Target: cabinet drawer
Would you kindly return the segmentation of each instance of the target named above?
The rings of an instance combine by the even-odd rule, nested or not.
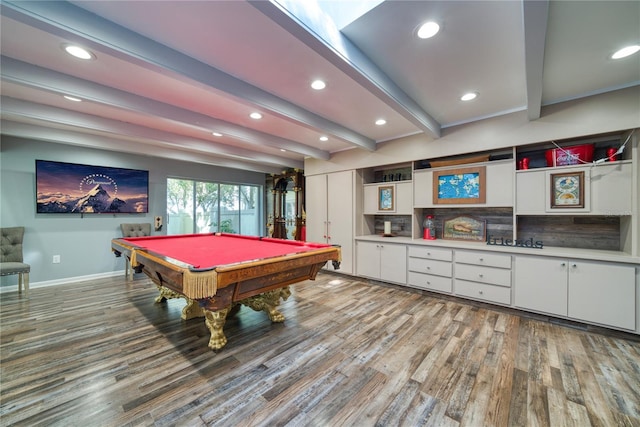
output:
[[[511,301],[511,289],[504,287],[481,283],[473,282],[462,280],[456,280],[455,285],[455,289],[456,295],[465,296],[470,298],[483,300],[500,304],[509,305]]]
[[[475,266],[476,265],[460,264],[456,263],[455,268],[455,275],[456,279],[461,279],[507,287],[511,287],[511,270],[499,268]]]
[[[483,252],[465,251],[457,250],[455,254],[456,262],[459,263],[470,264],[484,266],[503,268],[511,268],[511,255],[495,254]]]
[[[448,277],[452,276],[452,262],[409,257],[408,262],[408,267],[409,271],[421,273],[432,274]]]
[[[409,255],[410,257],[430,259],[445,261],[452,261],[452,250],[450,249],[439,248],[418,246],[409,246]]]
[[[452,293],[452,279],[449,277],[445,277],[419,273],[411,271],[409,271],[408,284],[411,286],[423,289],[432,290],[441,292]]]

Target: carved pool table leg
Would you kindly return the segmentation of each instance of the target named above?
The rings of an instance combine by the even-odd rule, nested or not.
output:
[[[211,333],[211,335],[208,347],[214,350],[218,350],[225,346],[227,342],[227,338],[224,334],[223,329],[226,319],[227,314],[231,307],[231,306],[215,311],[204,310],[205,319],[205,323]]]
[[[203,317],[205,316],[205,310],[199,305],[197,301],[184,297],[188,304],[183,308],[181,316],[182,320],[189,320],[194,318]]]
[[[285,318],[283,314],[278,311],[277,307],[280,303],[280,298],[287,299],[291,294],[288,287],[277,289],[254,296],[241,301],[241,304],[245,305],[256,311],[262,311],[266,312],[272,322],[277,323],[284,322]]]
[[[156,297],[155,302],[158,303],[163,302],[168,299],[179,298],[183,297],[182,295],[163,286],[158,285],[156,284],[157,287],[159,291],[159,295]]]

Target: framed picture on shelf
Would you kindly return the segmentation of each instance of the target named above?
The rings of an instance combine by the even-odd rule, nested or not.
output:
[[[550,206],[552,209],[559,208],[585,208],[584,185],[584,171],[575,171],[577,172],[559,173],[550,173],[550,195],[551,193]]]
[[[433,171],[433,204],[482,204],[486,202],[486,166],[474,167],[452,169],[437,171]]]
[[[486,221],[472,216],[457,216],[443,221],[443,239],[448,240],[460,240],[480,242],[486,242]]]
[[[394,186],[382,186],[378,188],[378,211],[395,211],[394,204]]]

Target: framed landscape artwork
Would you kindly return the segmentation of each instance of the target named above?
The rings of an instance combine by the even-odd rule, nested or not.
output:
[[[475,167],[461,168],[437,171],[433,171],[433,204],[482,204],[486,202],[486,169],[484,165],[480,167]]]

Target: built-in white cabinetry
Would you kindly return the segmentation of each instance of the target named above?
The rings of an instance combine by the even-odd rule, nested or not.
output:
[[[456,250],[454,267],[455,275],[455,291],[456,295],[479,299],[500,304],[507,305],[511,304],[511,262],[511,256],[504,254],[495,254],[477,251]]]
[[[414,287],[440,292],[448,293],[452,293],[453,287],[453,262],[453,250],[446,248],[438,248],[410,245],[408,249],[408,285]]]
[[[513,181],[512,177],[514,169],[514,165],[513,160],[500,160],[481,164],[485,167],[486,202],[480,205],[466,204],[464,206],[471,207],[475,206],[492,207],[508,207],[513,206]],[[443,207],[441,205],[433,203],[433,173],[434,169],[422,169],[414,171],[413,177],[414,183],[414,207],[419,208]],[[456,167],[436,169],[441,173],[449,170],[452,174],[456,173]],[[475,165],[464,165],[465,168],[471,168]],[[454,204],[449,204],[448,207],[457,206]]]
[[[596,166],[570,166],[516,171],[516,213],[520,215],[587,213],[591,215],[631,215],[633,203],[633,166],[631,161],[604,162]],[[551,195],[551,174],[584,172],[584,207],[555,209],[550,207]]]
[[[635,330],[636,300],[635,268],[630,266],[592,261],[526,256],[517,255],[515,263],[515,307],[557,315],[587,322],[631,330]]]
[[[356,244],[356,257],[357,275],[390,282],[394,283],[403,284],[407,284],[407,246],[403,244],[381,243],[358,241]]]
[[[364,200],[363,207],[365,215],[371,214],[372,215],[380,214],[385,215],[411,215],[413,212],[413,184],[410,180],[403,182],[393,182],[370,184],[364,184]],[[380,210],[380,188],[385,189],[391,189],[393,204],[392,209]]]
[[[353,262],[354,236],[355,170],[308,176],[305,181],[305,189],[307,241],[324,242],[341,246],[342,261],[339,271],[348,274],[354,274]],[[328,263],[324,268],[333,269],[332,263]]]

